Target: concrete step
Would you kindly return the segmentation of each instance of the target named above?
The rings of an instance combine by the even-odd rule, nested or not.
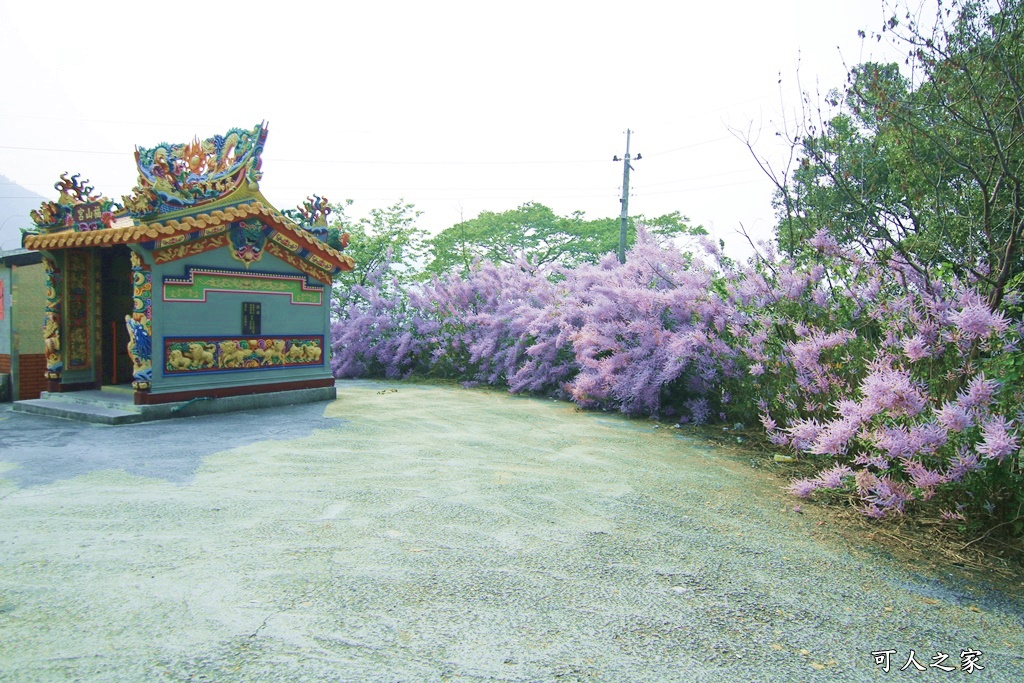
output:
[[[41,392],[40,400],[47,400],[64,404],[87,405],[101,407],[128,412],[140,412],[134,404],[134,395],[111,392],[105,390],[91,390],[68,392]]]
[[[185,401],[135,406],[133,393],[104,390],[88,390],[72,392],[43,392],[41,399],[16,401],[12,405],[12,411],[43,415],[87,422],[115,425],[228,412],[269,408],[286,405],[335,400],[337,396],[336,386],[323,387],[214,398],[199,397]]]
[[[62,401],[43,398],[17,401],[13,403],[12,410],[14,411],[100,424],[117,425],[141,422],[147,418],[141,413],[136,411],[126,411],[99,405],[69,401]]]

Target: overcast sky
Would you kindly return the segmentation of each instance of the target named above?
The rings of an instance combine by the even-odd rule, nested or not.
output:
[[[653,216],[678,210],[742,253],[739,224],[764,237],[773,225],[772,187],[729,128],[760,133],[760,149],[771,157],[776,123],[797,107],[797,71],[804,87],[826,90],[842,83],[846,64],[884,56],[884,44],[862,44],[856,31],[881,26],[883,0],[736,0],[726,3],[692,2],[447,1],[225,2],[84,2],[0,0],[0,173],[49,199],[60,172],[78,172],[112,199],[128,192],[135,182],[134,146],[183,142],[268,120],[270,131],[264,155],[262,191],[279,209],[290,208],[314,191],[335,201],[352,198],[354,215],[404,199],[424,212],[419,225],[435,232],[485,210],[500,211],[536,200],[565,215],[579,209],[591,218],[619,215],[623,165],[611,160],[625,151],[626,128],[634,130],[631,153],[643,155],[631,176],[630,213]]]

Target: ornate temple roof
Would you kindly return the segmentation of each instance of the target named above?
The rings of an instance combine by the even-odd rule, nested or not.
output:
[[[227,198],[244,186],[255,191],[261,178],[261,156],[268,132],[266,124],[262,123],[248,131],[236,128],[202,141],[197,138],[187,144],[174,144],[162,143],[152,148],[137,148],[135,154],[139,175],[138,183],[131,194],[122,197],[126,211],[136,218],[187,210]]]
[[[268,133],[265,123],[248,130],[232,129],[225,135],[178,145],[164,143],[148,149],[136,148],[139,181],[131,194],[122,197],[123,205],[98,194],[78,175],[63,174],[55,187],[60,194],[57,201],[44,202],[37,211],[30,212],[37,229],[23,236],[23,247],[39,250],[51,250],[138,243],[154,251],[157,262],[173,260],[238,241],[238,231],[262,233],[270,252],[325,283],[337,272],[354,268],[353,259],[339,251],[347,245],[347,236],[328,231],[326,217],[331,212],[326,199],[314,195],[295,211],[276,211],[259,191],[261,153]]]

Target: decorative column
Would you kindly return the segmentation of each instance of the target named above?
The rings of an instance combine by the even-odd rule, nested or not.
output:
[[[46,362],[46,370],[43,376],[51,382],[50,390],[58,390],[63,368],[61,345],[62,275],[54,260],[50,258],[43,258],[46,278],[46,297],[47,301],[44,314],[43,333]]]
[[[151,355],[152,275],[150,267],[144,263],[138,254],[131,251],[133,289],[133,310],[131,314],[124,317],[129,335],[128,351],[133,361],[133,388],[137,391],[147,391],[151,389],[152,373],[152,364]]]

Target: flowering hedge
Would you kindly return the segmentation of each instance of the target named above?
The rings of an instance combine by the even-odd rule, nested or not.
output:
[[[938,505],[946,518],[1013,522],[1012,533],[1021,534],[1020,511],[1024,494],[1018,426],[1024,416],[1024,364],[1020,296],[1008,295],[1001,311],[990,312],[980,292],[953,279],[927,280],[912,264],[893,259],[882,264],[842,250],[824,233],[814,237],[815,259],[799,266],[768,252],[739,267],[708,242],[700,259],[641,234],[623,265],[613,258],[571,269],[539,269],[524,261],[509,265],[479,264],[465,279],[451,274],[403,291],[383,269],[342,297],[335,309],[332,364],[336,377],[436,375],[550,395],[591,406],[699,423],[715,420],[761,422],[772,442],[822,464],[818,476],[792,482],[791,493],[805,497],[837,491],[851,497],[871,518],[900,513],[926,500]]]

